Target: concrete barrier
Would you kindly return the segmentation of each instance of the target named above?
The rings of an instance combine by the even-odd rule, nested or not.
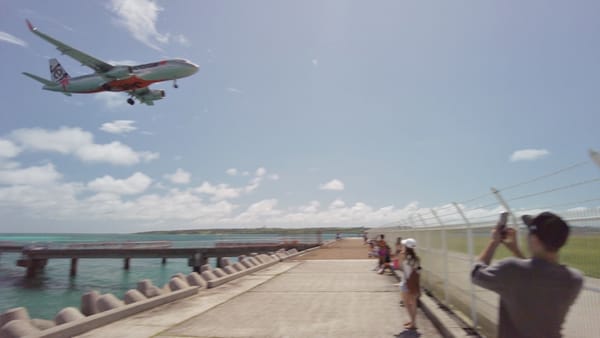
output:
[[[37,328],[31,324],[29,320],[22,320],[12,320],[2,326],[0,330],[0,337],[5,338],[35,337],[39,335],[41,331]]]
[[[147,297],[145,296],[139,291],[135,289],[131,289],[126,292],[124,296],[124,300],[125,304],[131,304],[137,302],[142,301],[147,299]]]
[[[241,264],[247,269],[254,268],[252,267],[256,266],[247,259],[245,259],[241,261]]]
[[[99,311],[102,312],[118,308],[124,306],[124,303],[112,294],[108,293],[103,295],[99,297],[96,303]]]
[[[227,266],[226,266],[222,269],[228,274],[233,274],[238,272],[233,266],[229,265]]]
[[[157,287],[153,285],[152,281],[148,279],[145,279],[137,283],[137,290],[141,292],[142,294],[148,298],[152,298],[160,295],[164,292],[163,291]]]
[[[190,286],[196,286],[202,288],[206,288],[207,286],[207,282],[196,272],[191,272],[187,277],[187,281]]]
[[[79,320],[86,317],[79,311],[79,310],[73,307],[68,307],[63,309],[58,312],[54,319],[54,322],[58,325],[64,324],[70,322]]]
[[[235,270],[239,271],[243,271],[247,268],[239,262],[237,262],[232,265]]]
[[[45,330],[56,326],[56,324],[54,321],[43,319],[33,318],[35,319],[31,319],[30,323],[35,327],[40,330]]]
[[[185,280],[177,277],[175,277],[171,279],[169,283],[169,286],[172,291],[176,291],[184,289],[188,287],[190,287],[189,286]]]
[[[229,259],[230,258],[222,257],[224,258],[220,258],[220,266],[224,268],[225,267],[231,265],[231,263]]]
[[[218,278],[211,272],[213,271],[203,271],[201,274],[201,275],[207,282],[211,282],[209,281],[214,280]]]
[[[177,300],[195,295],[198,291],[198,287],[190,287],[185,289],[158,296],[153,298],[123,306],[92,315],[76,321],[70,322],[36,333],[34,336],[41,338],[66,338],[75,336],[108,324],[136,314]]]
[[[13,308],[6,311],[1,314],[0,315],[0,327],[4,326],[7,323],[11,321],[16,320],[30,321],[30,317],[26,308],[22,307],[16,307],[18,308]]]
[[[218,278],[224,277],[228,274],[223,271],[223,270],[219,268],[216,268],[212,270],[213,274]]]
[[[186,279],[186,275],[180,272],[181,273],[178,273],[172,276],[172,278],[174,277],[179,278],[185,281]]]
[[[207,264],[205,264],[201,266],[201,270],[200,271],[202,272],[207,271],[211,271],[212,269],[211,265]]]
[[[86,316],[89,316],[95,314],[99,312],[97,308],[96,303],[100,295],[97,291],[89,291],[82,295],[81,300],[81,304],[80,308],[82,313]]]
[[[279,261],[274,260],[270,262],[262,264],[256,265],[252,265],[248,260],[248,258],[241,262],[246,266],[244,263],[248,264],[249,267],[241,271],[218,278],[209,280],[207,284],[208,288],[212,288],[223,284],[246,275],[268,267],[278,263]],[[235,265],[240,263],[235,263],[234,266],[235,268]]]

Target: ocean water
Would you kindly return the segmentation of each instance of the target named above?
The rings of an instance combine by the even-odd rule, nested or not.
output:
[[[162,265],[160,259],[130,259],[130,270],[124,270],[122,259],[79,259],[77,276],[69,277],[70,259],[51,259],[43,271],[32,279],[25,278],[25,269],[15,265],[21,253],[1,253],[0,258],[0,312],[15,307],[22,306],[26,308],[32,318],[53,319],[57,312],[64,307],[71,306],[79,308],[81,295],[91,290],[95,290],[101,293],[112,293],[121,299],[127,290],[134,288],[140,279],[151,279],[155,285],[161,287],[168,282],[171,276],[179,272],[188,273],[192,270],[187,265],[187,259],[169,259],[166,265]],[[217,241],[269,241],[284,238],[276,234],[268,235],[156,235],[122,234],[0,234],[0,241],[8,241],[24,243],[44,243],[54,247],[71,243],[90,242],[155,241],[171,241],[173,247],[211,247]],[[323,240],[334,238],[334,234],[323,234]],[[306,235],[306,239],[312,241],[317,238],[314,234]]]

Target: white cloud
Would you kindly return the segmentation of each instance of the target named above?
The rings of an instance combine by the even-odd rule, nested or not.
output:
[[[8,33],[1,31],[0,32],[0,41],[2,41],[24,47],[28,46],[27,45],[27,43],[23,40],[16,37]]]
[[[345,202],[339,199],[335,199],[330,205],[329,208],[331,209],[342,208],[346,206]]]
[[[226,170],[226,174],[230,176],[237,176],[238,174],[238,170],[235,168],[230,168]]]
[[[0,158],[12,158],[18,155],[21,151],[22,150],[18,147],[12,142],[8,140],[0,139]]]
[[[43,166],[34,166],[26,168],[7,168],[0,171],[0,184],[11,185],[38,185],[49,184],[61,179],[62,175],[58,172],[56,170],[53,165],[49,163]]]
[[[57,130],[47,130],[39,128],[15,130],[10,136],[25,150],[37,151],[56,152],[67,155],[70,154],[75,156],[85,162],[104,162],[119,165],[131,165],[143,162],[148,162],[158,158],[160,154],[146,151],[137,152],[130,148],[130,147],[119,142],[113,142],[106,144],[96,144],[91,133],[78,128],[62,127]]]
[[[272,174],[267,177],[271,180],[276,181],[280,179],[280,176],[277,174]]]
[[[230,187],[228,184],[222,184],[212,185],[210,182],[204,181],[201,186],[195,189],[196,192],[212,196],[210,200],[217,201],[222,201],[222,200],[238,198],[241,195],[242,189]]]
[[[101,92],[94,95],[94,99],[100,101],[110,110],[115,110],[120,107],[124,107],[127,106],[125,95],[119,92]]]
[[[243,92],[243,91],[237,88],[231,87],[226,88],[227,91],[233,93],[238,94],[242,94]]]
[[[175,41],[176,41],[181,45],[187,47],[191,46],[191,44],[188,39],[187,37],[182,34],[178,34],[174,36]]]
[[[117,120],[101,124],[103,125],[99,129],[108,133],[121,134],[131,132],[137,129],[134,125],[136,121],[130,120]]]
[[[244,176],[248,176],[251,174],[247,171],[244,171],[244,173],[243,171],[241,175]]]
[[[87,187],[95,192],[106,193],[121,195],[130,195],[139,194],[147,190],[152,183],[152,179],[146,175],[140,172],[137,172],[125,179],[116,179],[108,175],[98,178],[88,183]]]
[[[180,168],[179,168],[172,174],[166,174],[164,177],[169,180],[173,183],[178,184],[186,184],[190,182],[191,178],[191,174],[188,172]]]
[[[551,153],[545,149],[521,149],[523,150],[518,150],[512,153],[510,157],[510,162],[524,161],[528,161],[537,160],[546,157]]]
[[[261,167],[256,170],[255,174],[257,177],[261,177],[265,175],[266,173],[266,169],[263,167]]]
[[[317,67],[319,63],[318,59],[314,58],[316,59],[312,59],[311,61],[313,65],[313,66]]]
[[[127,29],[134,38],[148,46],[157,50],[161,50],[159,45],[168,43],[170,35],[167,33],[160,33],[156,26],[157,19],[159,14],[163,9],[156,4],[156,2],[148,0],[112,0],[108,7],[111,12],[116,15],[116,22]]]
[[[337,179],[334,179],[326,183],[321,184],[319,187],[320,190],[341,191],[344,190],[345,187],[343,182],[342,181]]]

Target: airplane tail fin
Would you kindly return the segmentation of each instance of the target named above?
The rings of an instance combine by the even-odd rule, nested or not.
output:
[[[56,83],[64,83],[64,81],[69,79],[70,77],[68,73],[66,71],[58,61],[58,60],[53,58],[49,60],[49,65],[51,77],[55,84]]]

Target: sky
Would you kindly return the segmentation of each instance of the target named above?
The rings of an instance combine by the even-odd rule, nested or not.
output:
[[[560,2],[534,1],[374,1],[160,1],[136,0],[39,2],[0,0],[0,77],[3,81],[0,102],[0,232],[111,232],[226,227],[256,227],[377,226],[405,219],[414,214],[486,194],[485,198],[463,206],[475,210],[481,201],[490,212],[498,212],[489,187],[505,187],[584,162],[572,170],[506,193],[515,198],[514,208],[541,208],[552,204],[599,198],[597,181],[577,186],[576,190],[521,199],[516,197],[600,177],[600,170],[589,160],[588,149],[600,149],[598,100],[600,5],[597,1]],[[145,63],[170,58],[186,58],[200,66],[199,73],[179,81],[177,90],[168,82],[151,86],[167,93],[155,106],[127,105],[124,92],[66,96],[41,90],[40,84],[20,74],[23,70],[48,78],[48,59],[56,57],[73,77],[92,72],[28,31],[24,21],[27,17],[43,32],[107,62],[119,64]]]

